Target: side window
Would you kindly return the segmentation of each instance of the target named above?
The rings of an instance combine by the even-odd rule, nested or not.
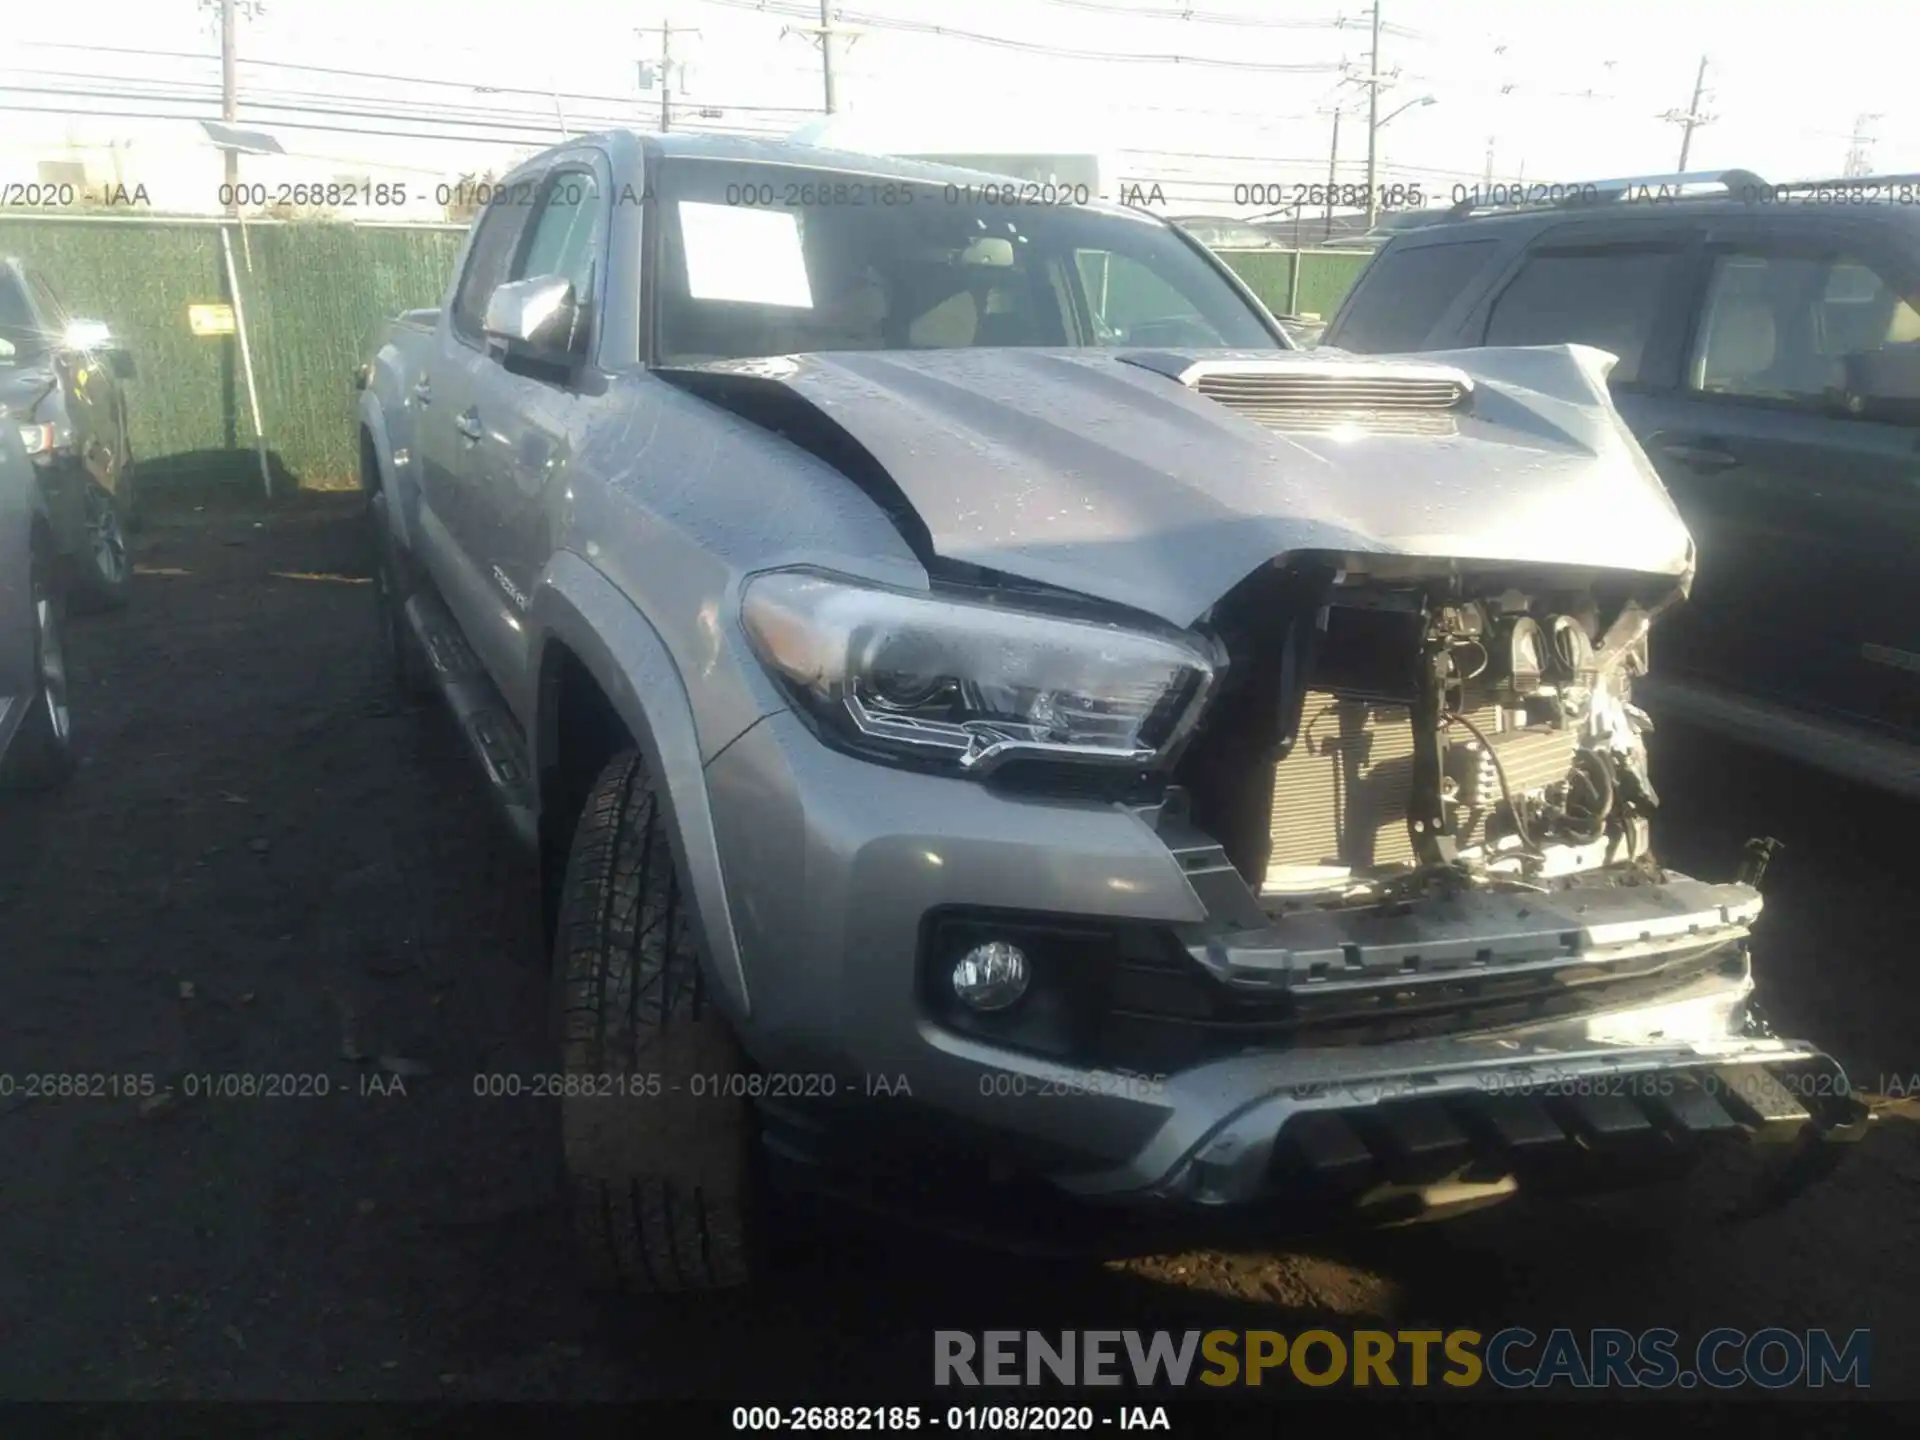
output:
[[[557,275],[570,279],[581,302],[590,302],[593,267],[600,245],[602,208],[599,186],[590,171],[564,171],[552,179],[533,223],[533,230],[520,263],[514,267],[511,278],[520,279]]]
[[[497,286],[504,282],[530,209],[521,198],[525,192],[517,187],[503,187],[499,196],[490,203],[479,220],[456,294],[450,319],[454,333],[473,344],[480,344],[483,337],[482,325],[488,300]]]
[[[1101,343],[1120,338],[1127,343],[1222,346],[1229,343],[1187,297],[1166,280],[1135,259],[1106,250],[1075,250],[1075,261]]]
[[[1531,256],[1494,305],[1484,339],[1487,346],[1588,345],[1614,354],[1619,360],[1610,377],[1614,383],[1630,383],[1638,377],[1643,355],[1661,312],[1661,302],[1679,255],[1676,249],[1656,247],[1576,251],[1541,251]]]
[[[1874,269],[1848,257],[1736,250],[1715,257],[1688,377],[1689,388],[1704,393],[1825,406],[1838,401],[1846,383],[1846,358],[1920,338],[1920,312]]]
[[[1491,258],[1498,241],[1477,240],[1388,249],[1367,266],[1336,330],[1323,343],[1359,353],[1386,353],[1411,350],[1421,345],[1450,306]]]
[[[50,326],[63,330],[72,315],[53,289],[38,272],[30,270],[25,272],[28,289]]]

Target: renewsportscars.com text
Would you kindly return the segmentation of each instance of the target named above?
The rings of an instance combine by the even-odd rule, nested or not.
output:
[[[1234,1331],[937,1331],[934,1337],[934,1383],[941,1387],[1122,1386],[1257,1387],[1263,1385],[1422,1387],[1731,1389],[1745,1384],[1774,1389],[1870,1386],[1871,1331],[1713,1329],[1688,1342],[1672,1329],[1533,1330],[1512,1326],[1489,1335],[1474,1330]]]

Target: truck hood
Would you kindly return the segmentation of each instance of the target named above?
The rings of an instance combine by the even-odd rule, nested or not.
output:
[[[1123,351],[988,349],[829,353],[673,367],[659,373],[689,390],[751,414],[754,392],[785,391],[859,443],[916,511],[935,554],[1191,624],[1255,568],[1299,552],[1433,558],[1473,569],[1543,565],[1635,572],[1684,590],[1692,575],[1693,544],[1664,487],[1609,400],[1604,379],[1613,357],[1581,346],[1431,353],[1411,362],[1324,352]],[[1452,379],[1465,398],[1446,410],[1408,408],[1395,398]]]

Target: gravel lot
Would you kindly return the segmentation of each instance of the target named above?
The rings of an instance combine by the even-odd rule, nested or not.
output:
[[[160,1088],[204,1072],[326,1076],[326,1097],[0,1101],[0,1398],[615,1399],[687,1394],[753,1401],[833,1378],[849,1401],[924,1381],[935,1327],[1477,1326],[1872,1327],[1874,1398],[1920,1395],[1920,1249],[1909,1249],[1920,1160],[1912,1122],[1891,1112],[1837,1176],[1781,1213],[1738,1227],[1720,1223],[1708,1202],[1742,1178],[1730,1173],[1684,1198],[1644,1195],[1545,1214],[1515,1208],[1303,1252],[1259,1256],[1189,1255],[1092,1271],[1033,1265],[855,1228],[821,1246],[766,1296],[710,1315],[598,1307],[576,1285],[554,1200],[558,1118],[545,1101],[475,1098],[474,1074],[539,1068],[547,1059],[535,892],[444,717],[390,709],[371,658],[371,597],[352,497],[315,497],[267,513],[220,506],[158,514],[138,545],[139,593],[131,612],[73,626],[83,769],[67,794],[0,810],[0,1071],[152,1075]],[[1783,837],[1761,935],[1764,992],[1778,1029],[1828,1044],[1865,1090],[1920,1086],[1920,988],[1910,976],[1915,810],[1677,732],[1655,742],[1668,860],[1709,877],[1730,873],[1748,835]]]

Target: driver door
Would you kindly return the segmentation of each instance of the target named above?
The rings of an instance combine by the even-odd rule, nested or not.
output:
[[[489,591],[486,650],[494,660],[496,681],[523,724],[531,721],[530,633],[523,621],[556,544],[556,529],[572,466],[593,422],[612,407],[614,394],[591,363],[605,290],[612,187],[604,158],[587,151],[561,158],[543,180],[507,282],[557,276],[570,281],[585,326],[585,356],[571,375],[552,365],[522,363],[491,338],[485,356],[475,358],[460,420],[473,440],[473,481],[466,542]]]

